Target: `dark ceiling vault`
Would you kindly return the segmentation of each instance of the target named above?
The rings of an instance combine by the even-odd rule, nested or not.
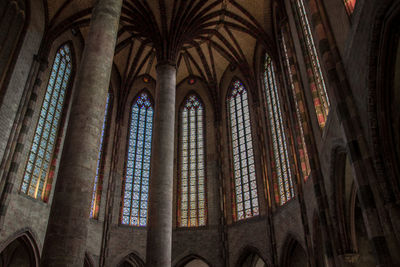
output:
[[[137,77],[148,75],[155,78],[155,67],[158,61],[166,61],[177,65],[177,84],[189,77],[197,77],[205,82],[209,88],[211,97],[216,103],[219,96],[219,82],[226,69],[230,66],[239,68],[245,76],[255,78],[255,73],[253,60],[257,45],[261,45],[268,50],[273,50],[274,44],[271,38],[272,34],[272,0],[172,0],[125,0],[123,7],[114,61],[115,66],[120,76],[122,91],[129,91]],[[43,0],[46,12],[46,37],[48,47],[56,37],[64,32],[72,29],[80,34],[84,39],[87,34],[94,0]]]

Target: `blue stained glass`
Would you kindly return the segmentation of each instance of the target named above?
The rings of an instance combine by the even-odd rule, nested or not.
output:
[[[227,100],[227,104],[229,116],[230,128],[232,142],[233,164],[234,169],[235,193],[236,208],[237,212],[235,215],[237,220],[248,218],[258,214],[253,205],[248,204],[244,208],[241,203],[244,199],[249,200],[253,200],[258,203],[258,195],[249,193],[249,184],[251,177],[249,174],[254,167],[254,161],[249,160],[253,158],[253,151],[251,129],[249,107],[248,109],[247,91],[243,84],[237,80],[232,85]]]
[[[55,110],[62,110],[64,103],[64,98],[59,99],[59,95],[61,92],[64,96],[67,85],[70,81],[69,74],[72,68],[69,45],[65,44],[57,51],[47,86],[45,95],[40,112],[40,117],[38,120],[29,156],[29,161],[34,165],[35,169],[34,174],[38,176],[40,174],[41,180],[38,179],[29,174],[31,171],[32,167],[27,164],[25,171],[23,182],[21,186],[21,192],[29,195],[34,198],[39,198],[43,199],[47,196],[43,192],[47,181],[48,163],[52,154],[56,139],[55,138],[59,126],[60,116],[54,117]],[[39,158],[35,155],[38,147],[39,142],[41,148],[38,154],[41,158]],[[63,76],[63,88],[60,88],[60,83]],[[42,159],[45,154],[46,162],[43,163]],[[51,139],[49,133],[51,132],[52,134]],[[63,64],[59,64],[62,60]],[[52,106],[48,104],[52,102]]]
[[[128,214],[128,221],[124,221],[124,216],[121,220],[121,223],[136,226],[146,226],[147,218],[147,198],[151,151],[153,110],[153,105],[148,94],[144,92],[141,92],[133,104],[131,110],[131,118],[129,133],[127,163],[127,169],[125,175],[125,181],[134,181],[133,189],[132,186],[125,186],[124,193],[123,207],[132,211],[130,216]],[[126,196],[131,194],[133,192],[133,201],[127,200]]]
[[[181,170],[180,181],[180,190],[179,201],[180,217],[178,220],[179,226],[188,227],[202,226],[206,224],[206,213],[198,210],[206,210],[206,202],[198,200],[205,199],[204,164],[204,154],[202,150],[204,146],[204,130],[203,123],[204,109],[200,100],[196,95],[192,94],[185,98],[181,111],[180,128],[181,133],[180,144],[180,166]]]

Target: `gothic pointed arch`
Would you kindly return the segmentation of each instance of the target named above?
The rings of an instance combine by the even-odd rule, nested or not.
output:
[[[145,263],[144,262],[139,256],[134,253],[130,253],[130,254],[123,258],[119,264],[118,263],[117,267],[145,267]]]
[[[35,267],[39,267],[40,255],[39,248],[31,232],[28,230],[16,234],[5,243],[2,247],[0,254],[0,267],[17,267],[26,266]]]
[[[204,258],[198,255],[194,254],[190,254],[190,255],[184,257],[180,260],[178,262],[175,266],[176,267],[212,267],[212,265]]]
[[[302,246],[296,239],[296,238],[291,235],[288,235],[285,242],[282,250],[281,259],[281,265],[279,266],[286,267],[307,267],[308,265],[308,259],[307,254],[306,252]]]
[[[235,267],[265,267],[269,266],[266,261],[261,255],[260,251],[256,248],[252,246],[247,246],[242,249],[241,250],[239,257],[235,264]]]
[[[94,262],[92,258],[88,252],[85,253],[84,263],[84,267],[93,267],[95,266]]]
[[[341,146],[337,146],[332,152],[332,161],[331,172],[333,184],[334,206],[334,214],[335,226],[337,233],[339,247],[338,248],[338,255],[354,254],[356,250],[355,245],[355,241],[353,237],[353,232],[354,216],[353,216],[355,188],[354,178],[346,149]]]
[[[128,137],[125,170],[122,193],[122,206],[120,216],[120,223],[135,226],[146,226],[147,222],[148,197],[149,187],[151,150],[154,106],[151,96],[145,88],[135,98],[131,106]]]
[[[64,108],[69,97],[69,92],[72,85],[74,66],[74,55],[72,42],[66,42],[59,47],[54,58],[39,116],[36,126],[27,161],[20,190],[23,193],[33,198],[47,202],[53,182],[61,138],[60,131],[64,127],[65,115],[66,117]]]
[[[400,201],[400,113],[398,107],[400,100],[400,31],[398,24],[400,17],[400,4],[396,2],[383,5],[375,21],[372,40],[373,44],[370,49],[369,68],[368,116],[369,123],[370,139],[374,156],[374,162],[377,169],[378,178],[381,186],[385,202]],[[400,227],[395,230],[400,237]],[[398,225],[398,223],[393,222],[393,225]]]
[[[232,196],[233,200],[233,211],[234,220],[240,220],[259,215],[259,207],[257,186],[255,164],[252,133],[252,127],[250,117],[250,109],[248,99],[248,91],[242,82],[238,78],[233,78],[227,94],[226,100],[228,119],[228,131],[230,134],[229,138],[231,147],[231,181],[233,192]]]
[[[179,227],[205,226],[207,222],[206,168],[205,155],[206,142],[205,137],[205,105],[199,96],[193,92],[189,92],[182,103],[179,112],[179,166],[179,175],[177,193],[178,191],[178,200],[177,219]]]

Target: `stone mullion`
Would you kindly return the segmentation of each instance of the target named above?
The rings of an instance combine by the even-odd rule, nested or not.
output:
[[[309,120],[308,109],[305,100],[305,96],[304,96],[300,78],[300,74],[298,71],[298,65],[296,56],[294,50],[294,46],[292,40],[288,34],[288,24],[286,24],[283,33],[286,37],[285,40],[287,40],[287,49],[289,64],[288,68],[291,68],[292,74],[292,79],[294,90],[293,95],[295,103],[299,106],[298,110],[299,116],[299,129],[301,126],[302,132],[302,137],[305,146],[304,149],[304,153],[306,153],[307,167],[308,165],[307,175],[310,176],[310,168],[309,155],[306,142],[306,136],[310,141],[313,135],[309,128]],[[310,146],[310,144],[307,145]]]
[[[129,204],[129,225],[131,225],[132,219],[132,215],[133,199],[134,187],[136,176],[135,178],[136,161],[136,157],[138,148],[137,143],[138,143],[138,139],[140,120],[140,115],[142,111],[141,107],[138,107],[138,111],[136,125],[135,143],[135,147],[134,154],[133,152],[134,158],[132,168],[132,173],[131,190],[130,195],[131,193]],[[126,186],[126,179],[127,173],[125,170],[125,188]],[[132,122],[130,122],[129,135],[131,130],[132,124]],[[138,216],[139,218],[140,210],[140,206],[138,206]],[[127,150],[128,155],[127,155],[129,158],[129,146]],[[128,146],[129,144],[130,137],[128,140]],[[134,103],[135,106],[138,103]],[[132,107],[131,109],[131,114],[132,112]],[[125,197],[123,195],[124,199],[125,201]],[[140,187],[139,190],[140,192]],[[123,218],[123,213],[122,216]]]
[[[273,86],[273,94],[275,95],[275,99],[277,103],[277,107],[279,114],[278,113],[278,118],[280,125],[279,125],[281,132],[280,136],[281,136],[284,155],[283,154],[284,160],[284,165],[286,165],[286,171],[289,187],[289,191],[291,195],[290,198],[291,199],[295,196],[294,191],[292,172],[290,164],[291,158],[289,158],[288,145],[287,145],[289,140],[287,136],[288,136],[286,131],[287,127],[287,123],[283,123],[286,122],[286,117],[283,117],[284,106],[283,103],[282,99],[277,90],[279,84],[276,79],[275,73],[275,69],[271,61],[271,71]]]
[[[195,108],[195,136],[196,154],[196,217],[197,225],[195,226],[199,226],[199,155],[198,151],[199,147],[198,140],[198,119],[197,115],[198,111],[198,108],[192,107]]]
[[[243,131],[245,143],[246,163],[247,163],[245,168],[247,169],[247,180],[249,191],[249,197],[251,213],[251,216],[254,216],[253,197],[254,197],[252,193],[250,177],[250,171],[248,159],[248,144],[246,128],[245,113],[243,102],[243,94],[241,94],[241,100],[240,102],[242,111]],[[247,109],[249,113],[249,120],[250,120],[250,113],[249,100],[247,96]],[[251,139],[251,143],[253,138],[252,139],[251,125],[250,121],[249,122],[249,127]],[[244,208],[245,206],[245,200],[243,191],[242,189],[243,200],[242,198],[243,204]],[[254,162],[255,161],[254,152],[253,155],[253,160]],[[253,161],[254,166],[255,164]]]
[[[13,127],[15,134],[12,140],[8,142],[6,151],[11,151],[7,160],[5,154],[3,160],[1,167],[3,172],[2,174],[1,185],[2,189],[0,199],[0,228],[2,230],[10,199],[10,195],[14,187],[14,183],[18,178],[17,176],[20,162],[25,162],[22,158],[25,144],[28,142],[28,130],[30,129],[32,122],[32,118],[36,104],[38,95],[41,88],[43,74],[48,65],[47,61],[37,56],[35,56],[33,61],[23,95],[24,102],[20,104]]]
[[[358,187],[358,197],[360,201],[364,219],[366,220],[368,236],[374,248],[378,264],[384,266],[390,266],[393,262],[388,248],[388,244],[384,234],[384,222],[381,221],[380,212],[378,206],[380,200],[374,187],[377,183],[377,179],[369,149],[362,130],[359,113],[349,86],[348,81],[341,58],[329,25],[326,20],[325,14],[320,1],[312,0],[307,0],[310,8],[313,19],[313,25],[323,62],[327,71],[332,94],[335,102],[338,116],[341,122],[346,139],[346,145],[351,161],[350,163],[355,173],[355,181]]]
[[[241,190],[242,204],[241,202],[243,213],[244,211],[244,217],[246,212],[244,204],[243,183],[242,167],[241,158],[241,148],[239,144],[239,121],[237,117],[237,113],[238,109],[236,99],[232,98],[234,102],[235,106],[235,111],[234,115],[235,115],[234,119],[236,123],[236,129],[235,129],[237,134],[238,148],[239,154],[238,152],[239,163],[239,167],[240,177],[241,185],[240,183]],[[234,151],[233,142],[232,143],[232,148],[233,162],[234,178],[233,176],[234,182],[233,180],[234,187],[233,189],[235,197],[234,201],[236,208],[236,220],[238,220],[238,213],[237,206],[238,206],[236,194],[236,183],[235,170]],[[241,99],[241,95],[237,95],[236,97],[240,97]],[[233,137],[231,134],[232,141],[233,141]],[[232,117],[231,120],[232,121]]]
[[[43,158],[42,159],[42,164],[40,168],[40,174],[38,178],[38,183],[36,191],[40,186],[41,177],[43,172],[45,173],[46,177],[44,177],[42,192],[40,194],[40,198],[43,199],[45,198],[44,192],[48,181],[48,177],[49,173],[48,170],[50,170],[53,156],[57,143],[57,138],[60,124],[61,120],[61,116],[62,112],[60,111],[60,116],[55,134],[55,138],[53,146],[52,151],[49,152],[50,156],[50,160],[48,164],[47,170],[43,170],[43,166],[45,162],[46,152],[48,152],[48,148],[50,141],[51,131],[56,119],[57,106],[60,99],[61,92],[68,66],[67,60],[65,63],[65,67],[62,78],[56,102],[54,108],[55,108],[52,120],[50,126],[48,135],[49,135],[47,140]],[[55,79],[55,83],[53,88],[51,97],[49,102],[49,106],[47,111],[43,126],[43,130],[44,132],[44,127],[46,123],[48,114],[51,107],[51,101],[56,89],[57,79]],[[62,111],[65,101],[66,95],[66,91],[64,94],[64,101],[60,107]],[[38,154],[40,146],[40,141],[38,144],[38,149],[36,157],[38,157]],[[41,141],[43,137],[43,132],[42,132],[40,140]],[[62,57],[60,60],[60,66],[62,63]],[[37,198],[37,191],[34,197]],[[40,120],[40,114],[39,117]]]
[[[296,5],[295,1],[304,1],[302,0],[291,0],[291,5],[294,15],[295,13],[294,19],[296,23],[298,35],[300,40],[302,51],[304,57],[306,68],[308,80],[313,101],[313,106],[315,110],[316,116],[317,121],[320,127],[323,128],[326,122],[326,116],[324,119],[325,120],[322,124],[319,120],[318,117],[319,112],[322,112],[322,106],[315,106],[315,100],[317,96],[320,100],[317,85],[318,87],[314,69],[312,66],[312,61],[311,56],[309,52],[307,42],[307,38],[303,32],[303,26],[297,26],[302,24],[297,4]]]
[[[187,170],[186,185],[187,189],[186,194],[187,194],[186,207],[186,215],[187,225],[185,226],[189,226],[190,222],[190,196],[189,192],[190,180],[190,137],[190,113],[188,109],[187,112],[187,141],[186,159],[187,161]]]
[[[191,157],[190,153],[192,149],[191,134],[193,130],[191,126],[192,126],[191,121],[191,113],[189,108],[188,111],[188,157],[188,173],[187,186],[188,204],[187,208],[188,212],[187,217],[188,215],[188,226],[191,226],[191,188],[190,186],[192,177],[191,174],[192,165],[191,162]]]
[[[270,128],[273,127],[271,130],[272,139],[275,139],[276,143],[276,148],[273,148],[274,152],[275,169],[279,168],[279,172],[281,173],[281,178],[277,177],[278,179],[277,183],[280,199],[280,206],[287,202],[291,198],[287,195],[286,188],[282,164],[283,160],[282,161],[282,156],[280,152],[280,142],[278,141],[280,129],[279,124],[279,119],[276,113],[278,112],[274,108],[274,97],[273,99],[274,94],[273,90],[274,90],[273,86],[274,86],[271,75],[271,70],[267,69],[267,76],[268,85],[266,85],[269,88],[265,88],[267,96],[269,99],[270,104],[269,105],[269,112],[268,116],[270,117]],[[286,201],[282,202],[282,193],[285,200]],[[279,192],[281,191],[280,187],[283,187],[283,192]],[[271,140],[272,145],[273,147],[273,140]],[[282,183],[280,185],[279,179]],[[274,130],[275,134],[272,134]],[[277,158],[275,154],[279,157]]]
[[[142,191],[143,181],[143,177],[144,167],[143,169],[144,161],[144,153],[146,149],[146,134],[147,116],[148,108],[144,107],[145,111],[143,130],[143,145],[141,153],[142,155],[142,159],[140,163],[141,168],[140,179],[139,193],[138,204],[138,226],[142,226],[141,225],[140,221],[142,217],[141,216],[142,206],[141,208],[142,200]]]
[[[37,160],[38,156],[38,152],[40,148],[40,144],[42,140],[43,136],[44,126],[45,126],[48,113],[51,103],[52,98],[55,90],[54,88],[56,85],[57,79],[60,73],[59,72],[62,58],[60,53],[60,61],[57,67],[56,75],[54,78],[54,83],[50,95],[48,102],[48,107],[46,111],[45,115],[43,118],[44,120],[42,128],[37,146],[38,146],[37,151],[36,151],[34,160],[32,163],[32,173],[30,174],[30,178],[27,187],[26,195],[30,195],[29,193],[32,182],[32,177],[35,169],[37,168],[36,165]],[[39,116],[37,121],[30,148],[28,153],[28,157],[30,156],[33,143],[34,136],[36,135],[36,129],[40,119],[43,105],[47,92],[48,87],[49,85],[49,81],[48,83],[45,90],[45,92],[42,104],[39,111]],[[38,169],[40,169],[39,176],[36,178],[38,179],[35,186],[37,188],[37,187],[40,181],[41,168]],[[53,66],[54,68],[54,64],[57,57],[57,53],[56,53],[52,68]],[[49,80],[50,82],[52,71],[53,73],[53,69],[52,69],[49,76]],[[36,198],[36,188],[35,190],[34,196],[30,197]],[[45,149],[43,158],[44,156],[45,158],[46,150],[46,149]],[[50,136],[50,131],[49,134]],[[49,164],[50,166],[50,161]],[[23,179],[24,181],[24,176]],[[46,147],[47,148],[47,144]]]

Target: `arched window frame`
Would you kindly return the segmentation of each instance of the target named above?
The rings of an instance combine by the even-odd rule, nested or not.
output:
[[[20,192],[36,199],[40,199],[45,202],[48,201],[52,186],[52,182],[55,176],[55,171],[57,163],[57,160],[62,140],[61,134],[65,123],[66,111],[65,107],[69,104],[70,92],[73,83],[75,67],[74,52],[72,42],[69,41],[62,44],[56,51],[53,61],[41,106],[40,107],[39,116],[37,120],[26,162],[22,181],[20,189]],[[43,132],[41,129],[45,128],[46,121],[51,103],[50,103],[54,94],[56,79],[60,73],[58,71],[61,64],[56,65],[56,59],[60,55],[60,60],[62,60],[62,52],[66,47],[67,49],[70,67],[68,80],[63,87],[62,93],[63,97],[60,109],[54,108],[54,116],[58,110],[58,121],[56,121],[57,124],[53,129],[54,117],[51,122],[48,139],[47,142],[52,140],[53,144],[51,144],[50,151],[47,151],[49,143],[47,143],[43,154],[43,159],[47,158],[47,168],[46,164],[42,165],[39,171],[39,175],[45,171],[45,178],[43,179],[40,175],[38,179],[43,181],[43,186],[40,186],[40,182],[36,184],[34,193],[29,192],[33,180],[32,175],[38,158],[34,151],[36,147],[36,152],[40,151],[40,144],[35,144],[35,140],[41,143],[43,139]],[[43,125],[39,128],[41,120],[43,118]],[[61,73],[63,76],[61,82],[63,82],[65,73]],[[49,90],[50,83],[53,83],[52,88]],[[58,94],[57,97],[57,102],[60,99]],[[29,166],[33,166],[30,172]],[[43,105],[48,102],[47,106]],[[54,76],[54,80],[50,79]]]
[[[130,148],[134,148],[130,144],[132,131],[133,117],[132,119],[133,114],[132,110],[134,106],[137,102],[139,98],[144,94],[148,97],[152,111],[151,122],[151,140],[149,141],[150,147],[148,166],[149,170],[144,170],[148,172],[148,179],[150,179],[150,167],[152,143],[153,130],[154,118],[154,102],[152,96],[147,89],[143,89],[136,95],[130,106],[129,125],[127,139],[127,143],[124,172],[124,176],[122,188],[121,206],[120,217],[120,223],[124,225],[128,225],[132,226],[143,227],[147,226],[148,204],[149,180],[146,188],[142,186],[143,177],[141,177],[140,184],[139,198],[139,202],[142,202],[141,196],[143,192],[143,189],[147,190],[146,207],[139,205],[137,206],[138,211],[137,216],[132,216],[133,205],[134,183],[135,181],[134,176],[135,174],[136,156],[132,162],[134,166],[129,167],[129,156]],[[132,179],[130,192],[131,198],[131,202],[130,206],[125,206],[124,200],[126,196],[127,182],[128,168],[132,169]],[[126,221],[126,216],[125,212],[129,209],[129,216]],[[142,209],[145,209],[145,213],[141,213]],[[136,129],[136,138],[139,134]],[[143,150],[145,149],[145,143],[143,143]],[[143,157],[145,152],[143,151],[141,156]],[[141,170],[141,175],[143,175],[143,170]],[[138,140],[136,139],[135,147]],[[146,119],[146,126],[148,122]],[[145,215],[146,219],[143,218]],[[138,117],[137,121],[140,119]],[[144,135],[146,132],[144,130]]]
[[[313,104],[316,113],[318,124],[322,130],[325,126],[330,108],[330,103],[325,80],[319,58],[319,55],[315,45],[314,39],[311,28],[311,24],[304,4],[304,0],[291,0],[292,5],[292,9],[294,12],[296,23],[297,31],[300,38],[300,41],[305,60],[309,80],[309,84],[313,100]]]
[[[287,83],[290,88],[289,93],[292,97],[295,105],[296,125],[296,131],[297,129],[296,138],[300,167],[304,180],[306,182],[311,172],[309,157],[307,146],[305,139],[305,132],[308,128],[307,112],[307,108],[305,103],[301,85],[299,79],[296,56],[294,53],[293,45],[287,30],[289,25],[285,24],[281,27],[280,38],[280,46],[283,58],[283,66],[285,70],[284,73],[286,77]]]
[[[260,209],[258,195],[258,189],[254,150],[250,107],[249,106],[249,92],[244,83],[239,78],[235,77],[231,80],[225,100],[227,112],[227,118],[228,138],[230,145],[230,155],[229,159],[232,172],[230,173],[231,179],[233,217],[234,221],[250,218],[260,214]],[[229,101],[232,96],[232,91],[235,87],[235,82],[239,82],[243,87],[246,94],[246,99],[248,111],[248,127],[243,127],[248,129],[245,135],[249,136],[251,139],[245,141],[246,162],[252,162],[252,166],[246,165],[247,173],[245,179],[247,179],[243,182],[242,170],[235,170],[235,155],[239,155],[240,161],[242,161],[239,154],[235,153],[234,136],[232,129],[234,126],[232,125],[231,116],[232,115]],[[245,188],[245,183],[249,184],[250,203],[250,207],[246,209],[244,201],[245,196],[243,192]],[[250,155],[248,155],[248,149],[247,147],[250,143]],[[251,181],[249,175],[254,172],[253,178]],[[239,135],[239,131],[236,126],[236,135]],[[240,104],[243,109],[244,106],[242,100]],[[238,120],[238,117],[235,112],[235,119]],[[238,202],[242,205],[241,210]],[[250,188],[250,183],[252,184],[252,188]],[[239,177],[235,176],[240,173]],[[243,214],[239,214],[242,210]],[[237,200],[243,200],[240,202]]]
[[[96,172],[94,179],[93,189],[91,202],[90,213],[90,219],[98,219],[101,200],[102,191],[104,176],[104,168],[107,148],[108,142],[108,137],[109,133],[113,107],[113,100],[114,98],[111,89],[108,93],[103,122],[99,149],[98,156]]]
[[[295,182],[294,184],[295,175],[292,169],[291,162],[290,144],[289,139],[290,134],[287,130],[287,121],[284,115],[282,100],[282,95],[279,90],[281,86],[276,76],[276,69],[275,64],[271,57],[266,53],[264,53],[263,63],[262,84],[263,85],[262,92],[264,103],[264,107],[270,139],[270,146],[272,165],[272,173],[274,185],[274,190],[275,200],[279,205],[283,205],[295,197]]]
[[[197,94],[193,92],[189,92],[182,102],[181,106],[179,110],[179,117],[178,152],[178,172],[177,195],[178,200],[177,211],[177,221],[179,227],[191,227],[206,226],[207,224],[208,209],[207,208],[207,179],[206,156],[206,112],[204,103],[201,98]],[[199,192],[199,188],[198,177],[196,177],[196,183],[197,190],[196,199],[196,214],[195,223],[189,220],[189,213],[187,218],[186,217],[187,222],[186,223],[182,217],[182,202],[183,196],[182,187],[183,171],[184,173],[183,166],[184,157],[183,154],[183,123],[184,125],[183,117],[183,113],[186,107],[185,106],[187,102],[190,97],[195,97],[201,106],[203,111],[201,116],[202,118],[201,124],[202,128],[202,136],[201,140],[203,141],[203,156],[203,163],[203,200],[200,199]],[[204,202],[203,208],[204,206],[203,223],[200,222],[201,218],[199,214],[199,204],[200,200]],[[196,156],[199,150],[198,145],[199,138],[198,137],[198,131],[196,131]],[[187,210],[188,214],[191,210],[189,206],[190,202],[189,197],[189,193],[188,191],[187,202]],[[199,169],[197,169],[199,162],[196,162],[196,176],[197,176]],[[190,178],[191,177],[187,177],[188,188],[189,190]],[[187,153],[191,153],[188,146]],[[196,129],[198,127],[196,118]],[[189,145],[190,141],[191,140],[187,140]],[[190,172],[189,168],[187,171]]]

